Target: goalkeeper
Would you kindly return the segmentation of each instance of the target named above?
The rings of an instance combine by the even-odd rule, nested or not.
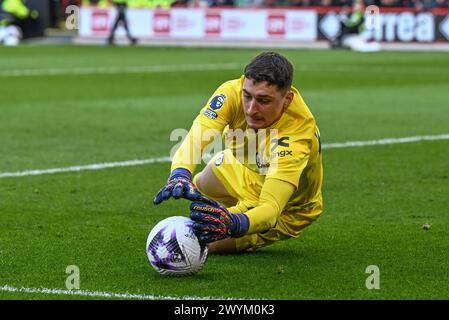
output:
[[[364,0],[355,0],[352,7],[352,12],[349,18],[340,21],[340,32],[334,41],[332,41],[331,46],[333,48],[339,48],[344,47],[344,41],[346,37],[353,35],[357,35],[361,34],[364,30],[364,26],[365,20],[364,15],[365,7]]]
[[[322,211],[322,187],[323,171],[319,131],[314,118],[297,89],[291,86],[293,77],[293,66],[284,56],[273,52],[266,52],[257,56],[245,67],[244,74],[238,79],[227,81],[218,88],[193,122],[191,129],[172,159],[171,173],[167,183],[154,198],[154,203],[158,204],[171,197],[191,199],[190,216],[195,222],[193,227],[201,242],[208,243],[210,253],[229,253],[255,250],[281,240],[298,237],[304,229],[319,217]],[[215,154],[204,169],[192,178],[202,153],[210,143],[214,133],[225,137],[226,149]],[[257,144],[257,152],[250,151],[253,144]],[[244,137],[238,137],[239,131]]]

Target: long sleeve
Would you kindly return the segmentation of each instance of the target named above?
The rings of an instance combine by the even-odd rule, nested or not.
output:
[[[174,155],[172,160],[171,171],[178,168],[184,168],[188,170],[193,174],[198,164],[201,163],[203,151],[207,145],[216,139],[221,142],[221,133],[218,129],[210,128],[198,121],[195,121],[187,135]]]
[[[288,182],[272,178],[266,180],[262,189],[258,206],[245,212],[249,219],[249,229],[247,234],[258,233],[266,231],[275,226],[277,220],[296,188],[294,185]],[[234,213],[241,212],[245,208],[240,208],[237,204],[237,206],[229,208],[229,211]]]
[[[201,161],[202,154],[206,147],[211,143],[221,143],[222,139],[222,133],[225,128],[232,120],[236,111],[240,97],[237,89],[240,80],[234,80],[223,83],[213,94],[195,119],[191,128],[188,134],[173,157],[171,169],[184,168],[189,170],[193,174],[197,166]]]

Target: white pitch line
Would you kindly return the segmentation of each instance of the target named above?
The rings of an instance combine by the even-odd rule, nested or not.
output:
[[[323,144],[322,147],[324,149],[345,148],[354,147],[362,147],[367,146],[382,145],[395,144],[416,142],[423,141],[449,140],[449,134],[442,134],[440,135],[433,135],[417,136],[397,138],[387,138],[379,140],[357,141],[350,141],[339,143],[335,143]]]
[[[139,66],[115,67],[95,67],[61,68],[39,69],[4,70],[0,72],[0,77],[12,77],[47,76],[72,75],[84,75],[107,74],[122,74],[145,73],[181,72],[203,71],[220,70],[233,70],[242,69],[244,65],[237,63],[222,63],[220,64],[207,64],[167,65]]]
[[[167,296],[149,295],[139,294],[121,293],[117,293],[98,291],[74,290],[53,289],[47,288],[29,288],[23,287],[19,288],[7,285],[3,285],[5,286],[0,286],[0,291],[14,293],[29,293],[38,294],[59,295],[80,296],[96,298],[111,298],[124,299],[147,300],[240,300],[236,298],[210,297],[184,296]]]
[[[68,167],[47,169],[39,170],[25,170],[25,171],[10,173],[12,172],[0,173],[0,178],[15,177],[30,176],[39,175],[60,173],[67,172],[72,172],[92,170],[100,170],[109,168],[122,167],[126,167],[143,165],[157,163],[165,163],[171,161],[170,157],[161,157],[157,158],[152,158],[140,160],[134,160],[117,162],[101,163],[85,165],[77,166],[72,166]]]
[[[158,163],[166,163],[171,161],[171,157],[159,157],[157,158],[152,158],[140,160],[133,160],[117,162],[101,163],[85,165],[65,167],[60,168],[28,170],[17,172],[8,172],[0,173],[0,178],[8,178],[40,175],[70,172],[74,172],[92,170],[99,170],[118,167],[128,167],[135,166]],[[322,145],[322,149],[332,149],[345,148],[358,147],[373,146],[395,144],[417,142],[422,141],[426,141],[449,140],[449,134],[443,134],[439,135],[433,135],[417,136],[397,138],[389,138],[377,140],[354,141],[350,141],[338,143],[330,143]]]

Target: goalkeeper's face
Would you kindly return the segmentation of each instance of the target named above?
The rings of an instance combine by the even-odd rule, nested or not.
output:
[[[247,123],[250,128],[257,129],[268,128],[280,118],[291,102],[293,98],[293,93],[290,89],[285,92],[280,90],[276,85],[271,85],[265,81],[259,82],[255,82],[254,80],[244,77],[242,96],[243,107]]]

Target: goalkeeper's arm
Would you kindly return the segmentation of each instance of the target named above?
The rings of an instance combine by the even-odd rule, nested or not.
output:
[[[202,197],[198,198],[198,201],[193,202],[190,207],[191,212],[190,216],[195,222],[193,227],[201,242],[208,243],[213,242],[231,237],[240,237],[247,234],[264,232],[275,226],[277,220],[280,214],[293,193],[295,188],[291,183],[276,179],[269,179],[265,183],[260,198],[260,204],[256,207],[249,210],[238,205],[228,209],[216,201]]]
[[[221,139],[221,133],[224,128],[211,128],[195,120],[187,135],[174,155],[172,160],[171,171],[180,168],[184,168],[193,174],[198,164],[200,164],[202,160],[202,155],[203,151],[208,144],[214,141],[214,139]]]
[[[250,234],[264,232],[268,230],[276,225],[277,220],[294,192],[296,188],[294,185],[288,182],[274,178],[268,178],[265,182],[261,192],[258,206],[250,209],[237,205],[227,209],[233,213],[243,213],[248,217],[249,223],[249,227],[245,234]]]
[[[193,174],[197,165],[201,163],[203,149],[215,138],[221,139],[221,135],[219,130],[209,128],[199,122],[195,121],[192,126],[188,134],[175,154],[172,161],[171,173],[166,185],[161,188],[153,200],[154,204],[158,204],[172,197],[176,199],[183,198],[190,200],[197,200],[201,194],[196,188],[192,181]]]

